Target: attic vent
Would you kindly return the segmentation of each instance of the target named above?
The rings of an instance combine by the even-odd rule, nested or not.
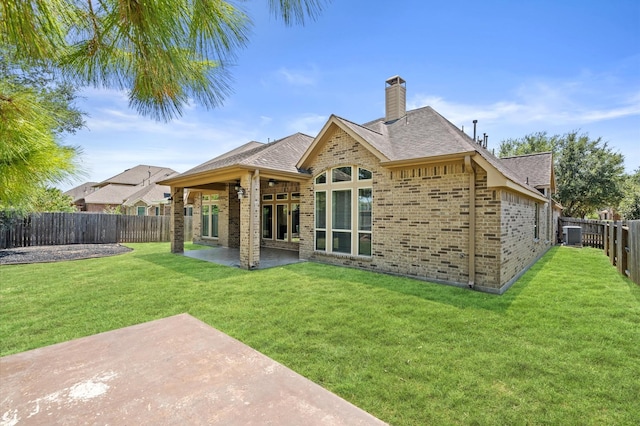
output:
[[[396,120],[406,115],[406,81],[399,76],[395,76],[386,80],[385,97],[385,122]]]

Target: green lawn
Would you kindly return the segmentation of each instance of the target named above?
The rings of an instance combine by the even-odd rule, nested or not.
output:
[[[135,251],[114,257],[47,264],[0,266],[0,355],[5,355],[186,312],[271,357],[385,421],[395,425],[476,424],[640,425],[640,287],[617,273],[600,250],[555,247],[502,297],[368,272],[311,263],[250,272],[169,254],[169,244],[131,244]]]

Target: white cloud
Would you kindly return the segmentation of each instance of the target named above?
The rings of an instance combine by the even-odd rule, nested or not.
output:
[[[436,96],[415,95],[408,103],[409,110],[427,105],[431,106],[454,123],[470,123],[474,118],[488,123],[498,123],[516,125],[534,123],[578,126],[600,121],[640,115],[640,92],[622,99],[608,99],[605,93],[590,93],[582,90],[582,85],[578,82],[570,82],[555,84],[542,82],[524,84],[512,92],[512,96],[490,103],[460,103],[452,102]]]
[[[309,70],[293,70],[285,68],[281,68],[277,71],[277,75],[285,80],[289,84],[295,86],[313,86],[317,84],[318,78],[318,71],[313,67]]]
[[[287,121],[287,128],[291,133],[300,132],[314,137],[320,130],[328,118],[328,116],[311,113],[309,113],[294,117]]]

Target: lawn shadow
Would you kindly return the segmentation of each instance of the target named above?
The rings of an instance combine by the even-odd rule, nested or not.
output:
[[[192,258],[178,254],[168,253],[134,254],[132,255],[143,261],[151,263],[161,268],[169,270],[177,274],[188,276],[196,280],[204,282],[216,281],[248,274],[249,272],[235,267],[227,266]]]
[[[461,309],[479,309],[500,312],[508,310],[512,303],[517,300],[535,279],[537,275],[555,256],[557,248],[553,247],[533,265],[502,295],[493,294],[469,289],[452,285],[442,284],[416,278],[348,268],[351,272],[347,274],[348,280],[365,286],[383,289],[419,298],[433,302],[449,305]],[[284,267],[301,275],[314,276],[320,279],[333,280],[339,279],[343,274],[336,272],[335,268],[340,269],[344,267],[317,264],[310,261],[307,265],[291,265]]]

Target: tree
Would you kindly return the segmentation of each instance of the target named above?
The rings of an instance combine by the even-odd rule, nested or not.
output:
[[[77,84],[128,90],[130,105],[142,114],[165,120],[181,115],[183,107],[191,98],[207,107],[218,106],[230,90],[229,76],[226,67],[236,51],[247,43],[251,21],[242,9],[224,0],[161,0],[142,2],[135,0],[38,0],[30,1],[0,0],[0,44],[14,46],[25,60],[51,64],[60,69],[64,76]],[[304,23],[306,18],[314,18],[321,10],[325,0],[268,0],[271,12],[284,20],[285,24]]]
[[[564,207],[563,215],[577,217],[584,217],[600,208],[608,206],[617,206],[624,195],[623,185],[624,169],[624,158],[621,154],[613,152],[601,138],[593,140],[589,138],[587,134],[580,134],[574,131],[563,135],[548,136],[546,132],[540,132],[528,135],[519,139],[509,139],[501,142],[499,153],[501,157],[539,152],[550,151],[554,153],[557,190],[555,197]]]
[[[73,106],[75,91],[71,85],[57,82],[51,72],[44,67],[35,66],[27,62],[19,60],[9,48],[0,49],[0,141],[0,210],[9,208],[24,211],[33,210],[39,194],[46,189],[46,185],[60,182],[81,172],[76,161],[80,152],[79,148],[62,145],[61,140],[64,133],[73,133],[83,125],[82,113]]]
[[[624,219],[631,220],[636,220],[640,219],[640,167],[632,174],[627,176],[624,186],[625,186],[625,196],[621,202],[618,210]]]
[[[38,188],[33,195],[32,210],[34,212],[74,212],[77,210],[73,205],[73,201],[72,197],[63,194],[61,190],[57,188]]]

